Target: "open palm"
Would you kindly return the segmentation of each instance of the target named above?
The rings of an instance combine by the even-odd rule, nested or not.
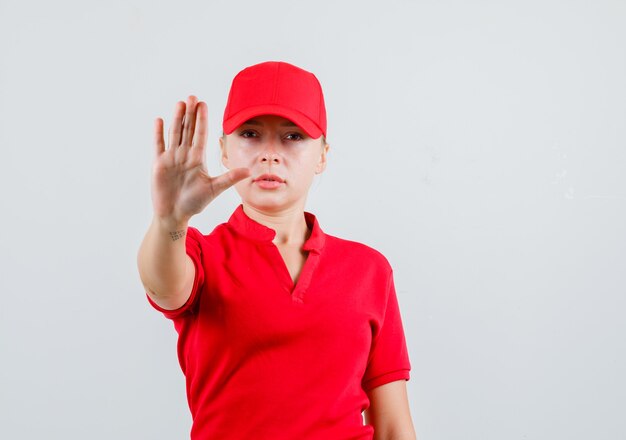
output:
[[[215,177],[209,176],[204,160],[208,129],[207,105],[192,95],[188,99],[187,103],[180,101],[176,104],[172,123],[169,130],[167,150],[163,136],[163,121],[160,117],[155,120],[154,131],[155,154],[152,175],[152,196],[154,212],[157,217],[177,223],[187,221],[194,215],[199,213],[214,199],[225,190],[237,182],[249,176],[251,172],[246,168],[237,168]]]

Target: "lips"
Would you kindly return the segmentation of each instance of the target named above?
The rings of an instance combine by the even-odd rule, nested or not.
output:
[[[284,179],[276,175],[270,174],[263,174],[254,179],[255,182],[260,181],[266,181],[273,182],[284,183]]]
[[[277,190],[285,185],[284,180],[280,177],[276,175],[272,174],[264,174],[259,176],[253,181],[256,186],[264,191],[268,191]]]

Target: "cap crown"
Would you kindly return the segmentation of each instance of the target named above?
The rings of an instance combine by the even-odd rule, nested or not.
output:
[[[326,135],[326,114],[324,98],[321,86],[315,75],[296,66],[282,61],[269,61],[245,68],[236,75],[232,83],[224,113],[223,123],[224,133],[229,134],[238,126],[250,118],[262,114],[273,114],[288,118],[305,130],[310,136],[317,138],[322,134]]]

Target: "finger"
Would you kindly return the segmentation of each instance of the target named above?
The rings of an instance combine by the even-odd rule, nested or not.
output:
[[[156,156],[161,155],[165,150],[165,145],[163,135],[163,120],[160,118],[156,118],[154,124],[154,140],[155,152]]]
[[[213,189],[216,196],[222,192],[235,184],[240,181],[250,176],[252,172],[247,168],[236,168],[229,171],[217,177],[213,178]]]
[[[183,123],[183,133],[181,143],[182,146],[191,146],[191,143],[196,123],[197,99],[194,95],[189,95],[187,102],[186,111]]]
[[[202,148],[206,146],[207,137],[208,133],[208,111],[207,106],[204,102],[200,101],[197,106],[196,125],[196,129],[194,133],[193,139],[192,146]]]
[[[180,144],[181,138],[182,127],[184,111],[185,111],[185,102],[180,101],[176,104],[172,122],[169,131],[169,138],[168,142],[169,148],[176,148]]]

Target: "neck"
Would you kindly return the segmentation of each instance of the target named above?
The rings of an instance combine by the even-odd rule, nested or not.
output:
[[[246,215],[257,222],[274,230],[277,234],[272,241],[276,245],[296,246],[300,247],[308,238],[310,234],[305,218],[303,209],[300,207],[295,207],[281,211],[269,212],[262,211],[244,203],[243,210]]]

